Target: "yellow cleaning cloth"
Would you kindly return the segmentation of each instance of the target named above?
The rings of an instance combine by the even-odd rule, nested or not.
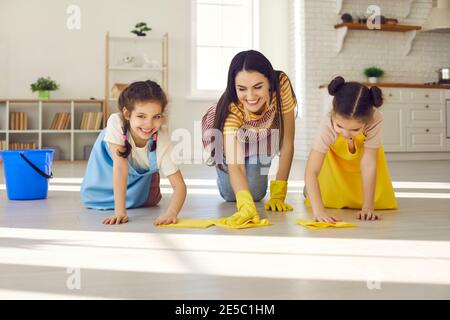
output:
[[[336,222],[335,224],[323,222],[317,222],[309,220],[297,219],[296,218],[295,222],[307,228],[312,229],[334,228],[341,228],[356,227],[356,225],[351,223],[343,222]]]
[[[267,226],[271,225],[267,219],[260,219],[257,210],[250,192],[247,190],[242,190],[236,193],[236,204],[238,211],[229,217],[220,219],[198,220],[179,220],[177,224],[172,224],[166,225],[163,227],[186,228],[207,228],[213,225],[224,228],[233,229],[241,229]]]
[[[176,228],[207,228],[213,225],[215,225],[214,224],[213,220],[204,220],[184,219],[179,219],[176,224],[159,225],[159,227]]]
[[[260,227],[267,226],[271,225],[267,219],[261,219],[256,223],[250,220],[240,225],[229,225],[224,221],[228,218],[223,218],[221,219],[200,220],[188,219],[180,219],[176,224],[160,225],[158,227],[173,228],[206,228],[210,227],[214,225],[220,227],[232,229],[240,229]]]
[[[212,220],[216,226],[231,229],[244,229],[249,228],[262,227],[271,225],[268,219],[261,219],[260,218],[258,222],[255,222],[252,220],[247,221],[240,225],[234,224],[236,225],[231,225],[227,224],[225,220],[228,218],[223,218],[221,219]]]

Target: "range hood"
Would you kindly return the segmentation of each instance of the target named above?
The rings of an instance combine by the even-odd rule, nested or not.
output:
[[[435,32],[450,33],[450,0],[437,0],[437,6],[433,6],[427,19],[423,27],[423,31]]]

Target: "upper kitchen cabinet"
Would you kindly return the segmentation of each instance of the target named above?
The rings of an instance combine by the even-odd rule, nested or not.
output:
[[[407,151],[406,140],[406,127],[404,122],[406,118],[404,114],[405,110],[402,106],[390,105],[385,104],[380,110],[383,116],[383,133],[382,137],[383,145],[384,150],[388,152],[403,152]]]

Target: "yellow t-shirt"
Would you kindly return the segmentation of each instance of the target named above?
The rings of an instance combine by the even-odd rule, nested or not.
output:
[[[272,101],[269,107],[267,101],[264,107],[265,109],[263,113],[258,115],[250,112],[245,109],[240,101],[237,105],[233,103],[230,106],[230,112],[225,121],[224,125],[223,134],[226,135],[232,134],[232,135],[236,134],[237,130],[243,126],[252,127],[256,129],[265,129],[272,128],[276,113],[277,107],[276,96],[275,91],[272,95]],[[289,113],[295,109],[296,105],[291,89],[290,81],[285,73],[281,72],[279,80],[280,84],[281,109],[283,114]]]

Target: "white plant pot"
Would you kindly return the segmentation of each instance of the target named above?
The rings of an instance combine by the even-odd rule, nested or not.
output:
[[[378,78],[376,77],[369,77],[368,79],[369,83],[378,83]]]

